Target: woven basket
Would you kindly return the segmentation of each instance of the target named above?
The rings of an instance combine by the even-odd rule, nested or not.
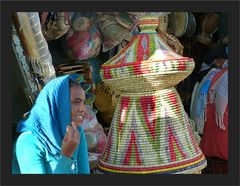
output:
[[[99,54],[101,46],[102,41],[101,40],[101,36],[97,28],[93,25],[89,28],[90,29],[85,31],[81,31],[81,28],[75,31],[74,28],[70,28],[66,35],[65,35],[64,39],[62,43],[63,50],[66,56],[73,60],[84,60],[95,57]],[[75,21],[79,21],[81,20],[77,20]]]
[[[163,14],[165,15],[160,15],[159,18],[159,23],[157,29],[158,30],[163,31],[161,32],[166,32],[168,27],[169,19],[168,14]]]
[[[126,12],[118,13],[120,12],[97,12],[97,20],[99,28],[100,29],[103,41],[102,46],[103,46],[102,51],[105,52],[113,48],[119,44],[126,38],[127,38],[130,33],[134,27],[135,24],[136,26],[137,19],[132,19],[133,15],[130,15]]]
[[[200,149],[194,140],[190,125],[187,118],[179,96],[177,91],[173,88],[158,91],[145,93],[127,93],[121,94],[113,118],[109,133],[109,137],[106,148],[99,164],[100,169],[105,172],[112,173],[125,173],[134,174],[157,173],[187,173],[191,174],[202,170],[206,165],[206,160]]]
[[[127,12],[120,12],[118,16],[116,16],[116,21],[124,27],[130,30],[132,29],[134,24],[135,24],[138,19],[138,17],[134,15],[132,15]]]
[[[183,46],[175,36],[167,33],[168,32],[163,32],[158,29],[159,36],[171,47],[169,48],[172,48],[174,52],[179,53],[177,54],[182,55],[183,53],[184,46],[183,48]]]
[[[108,136],[108,141],[104,152],[99,163],[99,167],[102,172],[109,173],[138,174],[149,174],[153,173],[162,174],[193,174],[202,170],[206,165],[206,160],[203,154],[194,139],[190,125],[177,91],[172,87],[181,81],[191,73],[194,67],[194,63],[192,59],[180,56],[171,49],[169,47],[154,30],[158,24],[158,19],[153,17],[145,16],[139,20],[141,33],[134,38],[121,52],[104,64],[102,66],[101,74],[103,81],[114,89],[121,91],[113,117]]]
[[[44,12],[41,14],[42,24],[42,32],[44,36],[47,41],[54,40],[58,39],[66,34],[70,28],[70,14],[67,12]]]
[[[96,97],[94,104],[94,105],[98,111],[100,120],[104,125],[109,126],[110,126],[112,119],[117,103],[120,93],[116,91],[111,89],[102,82],[100,82],[96,87],[96,93],[95,91]]]
[[[193,70],[195,65],[193,59],[191,58],[184,57],[174,52],[165,41],[156,31],[156,27],[158,26],[158,19],[149,16],[145,16],[139,20],[139,26],[141,30],[140,34],[136,35],[132,40],[121,52],[105,63],[102,66],[100,73],[102,80],[108,85],[115,89],[127,92],[136,92],[140,91],[143,89],[150,89],[153,87],[164,88],[176,85],[178,83],[187,77]],[[155,84],[161,84],[161,87]],[[141,90],[139,90],[139,87],[142,87]],[[134,86],[137,84],[139,86]]]
[[[144,76],[136,76],[132,77],[120,78],[112,80],[109,80],[105,82],[107,85],[116,90],[123,92],[134,92],[139,91],[141,92],[156,91],[160,89],[163,89],[171,87],[183,80],[190,73],[180,74],[177,71],[176,73],[166,74],[158,74],[157,77],[154,73],[152,76],[148,74],[147,78]],[[176,78],[178,78],[178,81],[176,81]]]

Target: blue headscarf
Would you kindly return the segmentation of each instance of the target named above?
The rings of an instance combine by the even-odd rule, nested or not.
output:
[[[61,148],[62,141],[66,133],[66,129],[67,125],[71,123],[71,109],[70,100],[69,79],[72,79],[70,75],[66,75],[61,77],[56,78],[48,82],[41,91],[38,96],[35,103],[32,108],[27,119],[20,121],[17,127],[17,132],[32,131],[37,137],[53,156],[59,155]]]

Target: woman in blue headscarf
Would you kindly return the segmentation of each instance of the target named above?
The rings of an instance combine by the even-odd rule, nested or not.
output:
[[[13,149],[13,156],[12,173],[15,174],[89,174],[90,172],[88,157],[88,150],[85,135],[82,127],[80,126],[84,119],[87,110],[84,103],[85,99],[85,93],[79,84],[75,81],[74,76],[68,75],[56,78],[47,83],[38,96],[35,103],[32,108],[27,119],[20,121],[17,127],[17,132],[20,134]]]

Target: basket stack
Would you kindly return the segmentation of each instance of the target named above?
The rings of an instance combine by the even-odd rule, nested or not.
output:
[[[121,92],[109,131],[108,140],[104,153],[100,160],[99,165],[100,170],[106,173],[145,174],[155,173],[164,174],[195,173],[201,171],[206,165],[205,157],[194,140],[190,125],[179,96],[174,86],[188,76],[194,70],[194,63],[193,59],[184,57],[172,51],[156,31],[158,24],[158,18],[151,16],[143,16],[139,21],[139,26],[141,30],[140,34],[134,37],[130,43],[118,54],[104,64],[100,72],[104,83]]]

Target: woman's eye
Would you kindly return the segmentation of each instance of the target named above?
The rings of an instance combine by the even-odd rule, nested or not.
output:
[[[76,100],[71,103],[76,106],[80,105],[82,101],[80,100]]]

